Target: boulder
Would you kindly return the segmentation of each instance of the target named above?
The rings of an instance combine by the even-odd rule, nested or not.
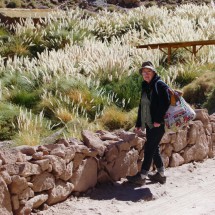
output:
[[[144,145],[146,141],[146,138],[141,138],[137,136],[131,141],[129,141],[130,148],[131,147],[133,147],[139,151],[142,150]]]
[[[18,199],[21,200],[26,200],[26,201],[30,198],[34,197],[34,191],[29,187],[26,188],[26,189],[21,192],[18,196]]]
[[[138,151],[134,149],[131,150],[127,152],[126,151],[122,151],[116,159],[111,163],[107,165],[106,164],[106,169],[111,178],[115,181],[120,180],[120,178],[123,178],[129,175],[135,175],[138,171],[138,167],[137,163],[138,159]]]
[[[32,181],[33,187],[31,188],[35,191],[33,192],[40,192],[46,190],[48,190],[54,187],[55,183],[55,179],[53,175],[47,172],[43,172],[42,174],[38,175],[32,177]]]
[[[20,150],[15,149],[11,149],[11,150],[0,151],[0,158],[2,161],[3,166],[5,164],[13,164],[17,162],[22,162],[26,161],[26,156],[19,151]]]
[[[0,174],[0,178],[1,176],[7,185],[8,185],[12,183],[11,177],[7,171],[1,171]]]
[[[196,144],[190,147],[186,147],[184,151],[183,155],[182,155],[185,161],[185,163],[188,163],[192,161],[201,161],[206,158],[209,152],[209,143],[207,138],[205,134],[201,134],[198,138],[197,137]]]
[[[10,192],[13,194],[19,194],[28,187],[28,183],[26,179],[26,178],[18,176],[20,175],[15,175],[11,177],[12,182],[9,187],[10,187]]]
[[[64,159],[67,165],[71,160],[72,162],[72,159],[74,159],[76,151],[76,147],[72,146],[71,146],[67,148],[65,152],[65,158]]]
[[[55,176],[59,177],[59,176],[63,174],[63,173],[66,169],[66,165],[65,161],[61,158],[57,156],[53,155],[45,155],[44,157],[45,159],[49,159],[50,162],[52,166],[52,171],[54,172]]]
[[[12,206],[13,210],[15,210],[19,209],[20,205],[19,198],[18,200],[18,195],[12,195],[11,198]]]
[[[38,195],[28,200],[25,204],[25,205],[20,208],[16,213],[16,214],[20,215],[31,214],[32,209],[35,209],[39,207],[45,202],[46,202],[48,198],[48,194],[41,194],[39,195]]]
[[[97,162],[94,158],[91,158],[83,160],[81,164],[78,168],[73,174],[72,178],[70,180],[71,183],[74,184],[74,191],[80,192],[84,192],[91,188],[95,186],[97,182]]]
[[[173,145],[169,143],[167,144],[161,144],[164,146],[163,153],[165,153],[169,158],[172,154],[173,148]]]
[[[119,138],[126,142],[129,142],[133,140],[136,136],[137,135],[133,132],[129,132],[122,130],[115,132],[118,137],[119,135]]]
[[[170,161],[169,166],[172,167],[176,167],[182,165],[184,162],[184,158],[178,153],[173,153],[170,159]]]
[[[63,181],[67,181],[72,177],[73,171],[73,162],[71,161],[70,163],[66,165],[66,169],[63,173],[63,174],[60,175],[60,179],[65,180]]]
[[[36,154],[36,147],[34,147],[26,145],[21,145],[23,146],[17,146],[16,149],[22,153],[27,155],[30,156],[32,156],[35,152]]]
[[[84,141],[84,144],[90,148],[95,149],[97,151],[98,151],[99,156],[103,156],[106,148],[104,145],[102,140],[92,132],[87,130],[83,130],[82,132],[82,136]]]
[[[23,162],[25,163],[20,163],[19,166],[19,175],[25,177],[27,177],[33,175],[37,175],[41,173],[42,171],[39,165],[30,163],[31,162]]]
[[[203,124],[205,127],[208,123],[209,124],[210,119],[209,118],[208,111],[205,109],[195,109],[195,111],[196,115],[195,120],[200,120]]]
[[[171,142],[171,135],[167,132],[165,132],[164,136],[162,138],[160,143],[166,144]]]
[[[74,187],[74,185],[73,184],[68,182],[64,182],[61,180],[57,180],[56,184],[52,189],[48,191],[48,198],[47,203],[48,205],[52,205],[56,203],[64,201],[71,193],[73,191]]]
[[[0,214],[5,215],[13,215],[11,202],[10,193],[8,189],[7,185],[1,176],[0,177]]]
[[[198,139],[199,129],[198,125],[194,122],[190,122],[188,127],[187,138],[187,144],[190,145],[194,145],[196,142],[197,137]]]
[[[164,166],[166,169],[169,165],[169,157],[164,153],[161,154],[161,155]]]
[[[107,162],[111,162],[116,159],[119,155],[119,151],[117,147],[115,146],[117,145],[110,145],[107,149],[105,153],[105,156],[104,156]]]
[[[122,151],[129,151],[130,149],[130,144],[127,142],[123,141],[119,141],[115,143],[115,144],[118,149],[120,154]]]
[[[33,161],[33,163],[39,165],[42,171],[48,170],[50,164],[49,159],[41,159],[43,160],[39,160]]]
[[[113,134],[109,132],[105,131],[104,132],[104,133],[100,135],[100,139],[104,141],[109,140],[120,141],[120,138]]]
[[[178,152],[182,150],[182,149],[186,147],[187,143],[187,130],[179,130],[177,133],[176,141],[173,143],[173,148],[174,152]]]

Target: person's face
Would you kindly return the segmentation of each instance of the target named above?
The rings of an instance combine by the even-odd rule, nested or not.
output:
[[[144,68],[143,70],[142,68],[142,76],[145,81],[149,83],[151,81],[155,74],[155,72],[148,68]]]

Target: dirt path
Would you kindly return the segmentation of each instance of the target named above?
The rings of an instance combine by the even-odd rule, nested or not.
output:
[[[157,214],[162,215],[215,215],[215,158],[206,160],[202,163],[196,162],[188,164],[175,168],[169,168],[165,171],[168,178],[167,184],[163,185],[147,181],[146,185],[141,187],[137,187],[129,183],[125,179],[113,184],[114,185],[109,184],[97,186],[92,192],[84,197],[71,197],[64,202],[50,207],[45,211],[38,213],[45,215],[111,215],[115,214],[130,215],[140,215],[138,214],[155,215]]]

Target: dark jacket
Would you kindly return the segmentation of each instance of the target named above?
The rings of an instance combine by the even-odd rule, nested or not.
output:
[[[155,75],[151,81],[152,82],[148,83],[145,81],[142,82],[142,89],[141,98],[142,98],[143,93],[146,92],[147,93],[147,97],[150,99],[151,103],[150,107],[150,111],[152,119],[152,123],[156,122],[159,123],[163,123],[164,121],[164,116],[170,104],[170,98],[168,92],[168,86],[164,83],[160,81],[157,84],[157,92],[155,88],[155,83],[161,78],[156,74]],[[140,102],[138,110],[138,115],[136,125],[136,127],[141,127],[141,100],[140,98]]]

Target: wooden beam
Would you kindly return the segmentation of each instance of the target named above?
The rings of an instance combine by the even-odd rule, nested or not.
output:
[[[206,45],[215,45],[215,40],[206,40],[204,41],[193,41],[179,42],[163,43],[152,44],[144,45],[139,45],[135,47],[138,48],[146,48],[151,49],[164,48],[168,48],[170,45],[172,49],[173,48],[178,48],[183,47],[197,45],[195,46],[201,45],[199,46]]]

